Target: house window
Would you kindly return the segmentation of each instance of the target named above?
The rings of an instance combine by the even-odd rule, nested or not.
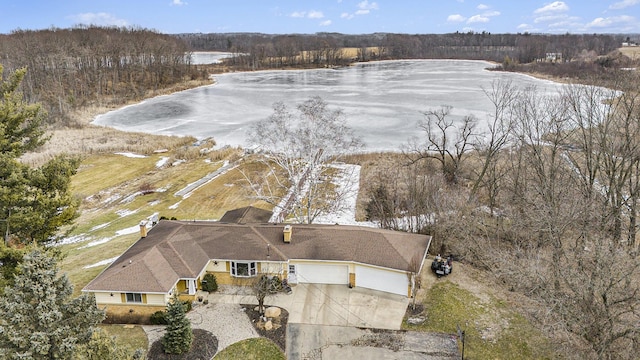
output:
[[[237,277],[249,277],[257,275],[257,267],[256,262],[231,262],[231,275]]]
[[[142,303],[142,294],[138,293],[126,293],[126,302],[129,303]]]

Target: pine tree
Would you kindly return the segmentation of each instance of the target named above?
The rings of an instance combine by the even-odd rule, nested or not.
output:
[[[37,249],[24,256],[13,286],[5,288],[4,296],[0,298],[0,358],[7,359],[70,359],[77,345],[87,343],[90,339],[95,326],[104,319],[104,312],[97,308],[93,296],[83,295],[77,298],[72,298],[73,287],[65,275],[59,276],[55,257]]]
[[[186,315],[185,305],[179,299],[177,295],[174,295],[167,307],[166,320],[167,321],[166,332],[162,340],[164,352],[168,354],[182,354],[188,352],[191,346],[193,339],[193,334],[190,322]]]
[[[30,104],[25,101],[19,87],[26,73],[26,69],[19,69],[0,82],[0,225],[3,234],[26,243],[46,243],[54,238],[62,226],[69,224],[76,218],[79,203],[70,193],[70,179],[76,172],[79,162],[77,158],[61,155],[54,158],[38,168],[33,168],[19,161],[20,157],[26,153],[35,150],[46,142],[47,138],[44,134],[44,121],[47,115],[38,104]],[[0,64],[0,79],[4,69]]]

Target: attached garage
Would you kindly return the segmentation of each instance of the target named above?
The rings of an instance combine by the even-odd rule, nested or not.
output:
[[[320,264],[310,264],[306,263],[304,264],[296,264],[297,279],[298,283],[308,283],[331,284],[348,284],[349,276],[348,265]]]
[[[365,288],[387,292],[400,295],[407,296],[408,292],[409,280],[407,274],[383,269],[359,265],[356,265],[355,278],[355,286]]]

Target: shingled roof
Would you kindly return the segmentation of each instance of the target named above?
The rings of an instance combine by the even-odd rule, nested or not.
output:
[[[338,225],[292,225],[293,231],[290,244],[283,241],[283,224],[237,224],[206,221],[182,221],[162,220],[148,232],[148,236],[138,241],[83,289],[83,291],[154,292],[168,293],[180,278],[196,278],[210,260],[267,261],[310,260],[345,261],[367,264],[405,271],[410,270],[412,259],[416,256],[421,257],[425,255],[429,245],[429,236],[373,228]]]
[[[241,208],[227,211],[222,217],[219,221],[221,222],[234,223],[267,223],[271,217],[273,213],[270,211],[250,206]]]

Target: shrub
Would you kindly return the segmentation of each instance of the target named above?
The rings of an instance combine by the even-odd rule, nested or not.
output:
[[[150,316],[150,321],[152,325],[167,325],[166,316],[166,312],[164,311],[158,311],[154,313]]]
[[[215,275],[213,274],[208,273],[203,277],[202,284],[202,290],[209,292],[209,293],[217,291],[218,287],[217,281]]]
[[[192,309],[192,302],[188,300],[184,300],[186,301],[183,301],[183,305],[185,310],[185,313],[191,311]]]

